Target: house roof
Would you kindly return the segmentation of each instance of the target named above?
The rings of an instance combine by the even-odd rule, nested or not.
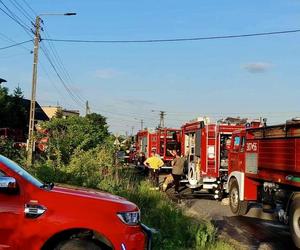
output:
[[[36,109],[35,116],[35,120],[40,121],[48,121],[49,119],[48,117],[41,107],[38,103],[37,101],[36,104]],[[30,113],[30,105],[31,101],[27,99],[22,99],[23,105],[26,110],[26,111],[28,115],[29,116]],[[29,120],[29,117],[28,116],[28,118]]]

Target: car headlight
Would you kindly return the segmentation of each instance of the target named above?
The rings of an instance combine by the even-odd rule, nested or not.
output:
[[[124,223],[128,225],[136,225],[140,223],[140,211],[136,211],[132,212],[121,212],[117,213],[117,215],[121,220]]]

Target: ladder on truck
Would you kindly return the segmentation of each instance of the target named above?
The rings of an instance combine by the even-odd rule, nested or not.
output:
[[[218,125],[207,125],[207,139],[206,137],[207,143],[206,141],[207,149],[206,159],[207,167],[207,172],[212,172],[212,170],[215,174],[217,170],[218,157],[217,154],[218,136]],[[214,157],[212,159],[208,156],[211,154],[210,149],[211,148],[213,148]],[[212,142],[213,140],[213,144],[212,146]]]

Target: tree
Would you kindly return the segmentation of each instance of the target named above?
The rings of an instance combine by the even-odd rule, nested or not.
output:
[[[10,125],[9,127],[13,128],[22,129],[25,134],[27,131],[27,113],[25,108],[23,104],[24,102],[23,100],[24,96],[22,91],[20,87],[19,86],[14,89],[13,94],[10,98],[10,108],[9,106],[10,114],[10,119],[9,123]]]
[[[13,96],[18,99],[23,99],[24,97],[23,93],[20,87],[19,86],[15,88],[13,92]]]
[[[63,112],[61,107],[58,107],[56,112],[55,113],[55,118],[63,118]]]
[[[44,130],[48,131],[49,142],[48,143],[47,155],[48,159],[57,161],[58,165],[68,164],[72,155],[76,151],[87,151],[100,145],[109,137],[108,127],[106,121],[104,117],[98,114],[91,114],[90,116],[84,117],[73,116],[68,118],[69,119],[56,118],[50,121],[42,123],[41,126]],[[41,133],[40,137],[45,137],[45,135]]]
[[[8,89],[0,86],[0,128],[8,127],[9,128],[18,129],[22,129],[26,128],[27,118],[26,110],[25,109],[23,103],[23,93],[19,86],[14,90],[13,95],[9,95],[8,93]]]
[[[6,87],[2,87],[0,84],[0,128],[5,127],[6,123],[6,117],[8,110],[7,111],[8,94],[8,89]]]

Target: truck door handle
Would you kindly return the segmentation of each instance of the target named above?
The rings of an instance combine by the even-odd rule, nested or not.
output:
[[[39,204],[32,204],[29,203],[25,204],[25,206],[24,213],[27,218],[31,218],[32,219],[37,218],[43,214],[44,214],[47,209],[43,206]]]

